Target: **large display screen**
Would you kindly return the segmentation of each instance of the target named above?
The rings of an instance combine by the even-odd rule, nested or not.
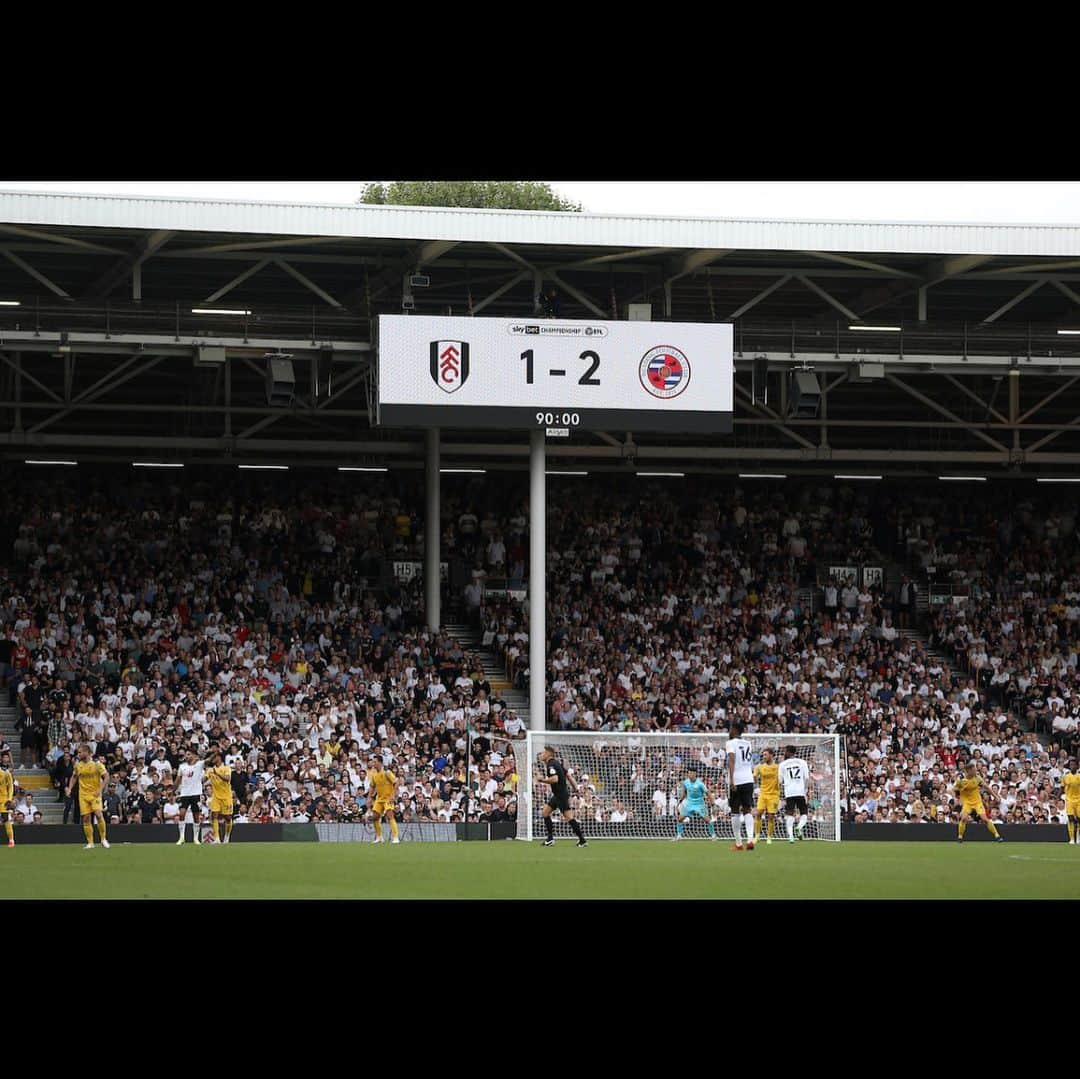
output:
[[[387,426],[511,429],[543,428],[563,433],[608,429],[664,432],[729,433],[733,414],[733,333],[731,324],[450,317],[380,315],[377,328],[377,422]]]

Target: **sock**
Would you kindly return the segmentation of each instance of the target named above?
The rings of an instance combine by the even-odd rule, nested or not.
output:
[[[744,824],[748,843],[753,842],[754,838],[755,818],[752,814],[746,814],[744,817]]]
[[[377,838],[382,838],[382,829],[381,820],[377,817],[374,822],[374,826]]]
[[[741,833],[741,815],[732,815],[731,822],[733,831],[734,841],[736,845],[741,845],[742,840]]]
[[[391,814],[390,821],[390,827],[393,840],[399,838],[399,831],[398,824],[395,817]]]
[[[960,820],[958,827],[958,837],[963,838],[965,833],[966,827],[966,821]]]
[[[13,824],[9,821],[5,821],[5,830],[8,840],[11,841],[13,840]]]
[[[775,818],[773,814],[768,817],[767,828],[767,834],[770,839],[774,834],[774,826]]]
[[[799,819],[798,827],[800,832],[804,830],[807,824],[808,818],[806,814],[802,814]]]
[[[708,824],[708,834],[710,838],[715,838],[716,833],[715,828],[715,821],[710,820]]]
[[[1069,817],[1067,823],[1067,830],[1069,841],[1072,842],[1075,837],[1075,826],[1073,822],[1073,818]]]
[[[100,836],[101,841],[106,841],[106,824],[104,818],[103,818],[98,821],[98,829]]]
[[[684,823],[681,821],[677,823],[677,836],[681,838],[684,833]],[[1070,839],[1071,837],[1071,832],[1073,826],[1069,825],[1070,833]]]
[[[785,820],[787,836],[790,839],[794,838],[793,830],[794,830],[794,816],[786,816]]]
[[[575,835],[579,841],[584,841],[585,837],[581,826],[576,818],[569,822],[571,828]]]
[[[227,817],[225,823],[225,841],[228,842],[230,838],[233,827],[233,821],[231,817]]]
[[[84,834],[88,844],[93,844],[93,827],[91,823],[84,822],[83,826]]]
[[[553,822],[550,815],[543,819],[544,820],[547,839],[554,839],[554,831]]]
[[[991,821],[988,817],[985,824],[993,837],[997,838],[999,834],[992,820]]]
[[[183,840],[186,838],[186,825],[185,821],[181,818],[179,825],[179,838]]]
[[[217,818],[213,819],[211,824],[212,834],[216,843],[220,838],[219,831],[219,822]]]

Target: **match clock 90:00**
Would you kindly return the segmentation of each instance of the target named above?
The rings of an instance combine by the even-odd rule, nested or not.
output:
[[[580,414],[576,412],[564,411],[539,411],[535,413],[537,426],[570,428],[580,426]]]

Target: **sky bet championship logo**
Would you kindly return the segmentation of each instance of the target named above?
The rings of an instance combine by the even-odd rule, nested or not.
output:
[[[430,375],[438,387],[448,393],[453,393],[467,382],[469,374],[469,344],[462,341],[431,341],[430,348]]]
[[[639,375],[642,386],[653,396],[660,399],[669,399],[679,396],[689,384],[691,373],[690,363],[684,353],[674,347],[665,345],[652,348],[644,355],[639,366]]]
[[[532,335],[554,337],[584,337],[588,338],[608,336],[608,328],[600,325],[589,325],[576,322],[572,323],[566,323],[544,322],[545,323],[514,323],[507,327],[509,334],[513,336],[528,336]]]

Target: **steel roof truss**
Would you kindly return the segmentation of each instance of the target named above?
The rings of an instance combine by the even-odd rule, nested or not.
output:
[[[983,324],[989,324],[994,322],[1002,315],[1010,310],[1042,287],[1047,282],[1044,280],[1038,280],[1033,282],[983,320]]]
[[[71,299],[70,295],[62,288],[54,283],[44,274],[34,268],[20,257],[9,250],[0,248],[0,253],[15,265],[57,295],[65,299]]]
[[[1008,454],[1008,448],[985,433],[976,426],[963,420],[947,409],[919,391],[915,389],[893,374],[886,373],[885,379],[936,412],[944,416],[956,425],[964,428],[972,434],[1001,452]]]

